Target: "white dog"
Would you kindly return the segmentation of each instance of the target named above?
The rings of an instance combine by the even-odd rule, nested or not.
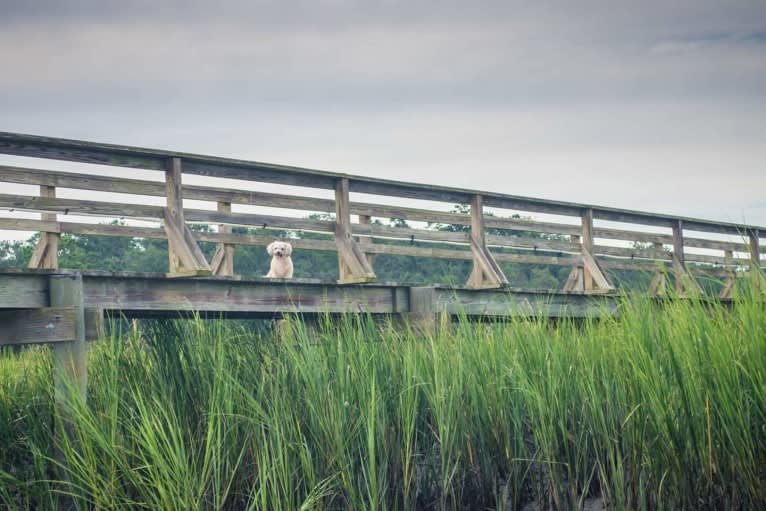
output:
[[[279,241],[275,241],[267,246],[267,252],[272,258],[269,271],[266,278],[292,278],[293,274],[293,264],[291,259],[292,247],[290,243]]]

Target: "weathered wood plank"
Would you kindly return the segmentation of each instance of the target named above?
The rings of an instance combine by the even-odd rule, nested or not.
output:
[[[177,276],[190,272],[197,274],[202,271],[212,273],[211,269],[185,221],[184,214],[182,180],[182,160],[178,158],[169,158],[165,172],[166,196],[166,206],[163,211],[164,227],[168,238],[169,272]]]
[[[419,335],[426,336],[430,336],[434,335],[436,331],[437,321],[436,311],[434,301],[435,301],[436,291],[434,287],[411,287],[409,290],[409,310],[401,315],[405,322]]]
[[[225,276],[232,276],[234,273],[234,252],[235,248],[233,244],[229,243],[218,243],[211,265],[214,275]],[[231,202],[218,202],[217,207],[218,211],[225,214],[231,213]],[[218,224],[218,232],[222,234],[232,234],[232,227],[225,224]]]
[[[27,344],[44,344],[76,340],[76,322],[75,311],[73,307],[46,307],[48,308],[13,310],[6,310],[0,311],[0,345]]]
[[[471,198],[471,228],[470,235],[471,243],[470,247],[473,257],[473,268],[468,280],[467,285],[472,288],[497,287],[508,284],[508,280],[488,249],[484,222],[483,199],[481,195],[477,194]]]
[[[106,334],[105,319],[105,314],[103,308],[86,308],[84,312],[85,327],[86,331],[85,334],[86,341],[92,341],[104,338]]]
[[[511,209],[576,216],[583,207],[593,209],[595,218],[648,225],[660,225],[668,227],[678,220],[685,221],[687,229],[730,234],[739,234],[756,227],[744,225],[609,208],[558,201],[537,199],[424,184],[408,183],[257,162],[107,144],[43,137],[13,133],[0,132],[0,153],[158,170],[164,170],[164,163],[168,158],[177,157],[187,161],[186,172],[194,174],[332,189],[338,179],[348,179],[350,190],[356,192],[414,198],[466,204],[475,193],[482,193],[486,205]]]
[[[0,182],[8,182],[24,184],[44,184],[66,188],[152,196],[165,196],[165,186],[159,182],[76,173],[67,173],[37,169],[5,166],[0,166]],[[191,185],[184,185],[183,189],[184,197],[188,199],[252,205],[317,212],[335,212],[334,200],[308,197],[299,197],[283,194]],[[404,218],[410,221],[419,221],[440,224],[470,225],[470,215],[458,213],[370,203],[350,202],[350,212],[357,215],[381,218]],[[579,232],[579,228],[571,225],[489,216],[485,216],[485,227],[549,233],[568,234],[574,232]]]
[[[6,230],[23,231],[35,231],[60,232],[60,228],[58,222],[53,223],[49,222],[43,222],[39,220],[32,219],[0,218],[0,229]]]
[[[336,209],[335,238],[338,252],[339,270],[339,283],[349,283],[367,282],[375,280],[375,275],[366,257],[352,236],[349,201],[349,184],[347,179],[341,179],[336,183],[335,196]]]
[[[47,276],[43,274],[28,274],[21,273],[17,274],[0,274],[0,309],[17,308],[41,308],[49,306],[49,292]]]
[[[434,300],[435,311],[442,311],[455,315],[511,317],[510,316],[530,317],[535,316],[564,317],[596,317],[617,314],[617,299],[613,296],[569,294],[518,293],[502,290],[453,290],[437,288]]]
[[[750,263],[751,268],[760,268],[760,253],[759,232],[757,229],[753,229],[748,232],[749,243],[749,247]]]
[[[581,249],[582,255],[593,253],[594,238],[593,237],[593,210],[588,208],[583,210],[581,214]],[[593,289],[594,280],[594,276],[592,272],[592,267],[590,268],[583,266],[583,284],[584,290],[588,291]]]
[[[86,307],[98,306],[108,310],[153,311],[178,311],[216,313],[242,312],[265,313],[284,313],[288,312],[315,313],[329,312],[333,313],[348,312],[395,313],[395,295],[391,288],[370,286],[314,285],[275,281],[266,282],[262,281],[255,282],[210,279],[198,280],[127,278],[105,278],[91,277],[85,279],[86,297]]]
[[[50,296],[50,303],[52,307],[69,307],[73,309],[74,323],[74,341],[56,344],[53,351],[54,359],[53,366],[54,375],[55,403],[66,403],[70,390],[70,383],[75,383],[81,396],[85,399],[87,386],[87,346],[85,338],[84,296],[82,275],[78,274],[69,275],[51,275],[49,284]]]

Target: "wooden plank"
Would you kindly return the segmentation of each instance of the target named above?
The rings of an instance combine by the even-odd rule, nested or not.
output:
[[[581,216],[581,221],[582,231],[581,238],[582,254],[592,254],[594,241],[593,238],[593,209],[583,209]],[[594,276],[584,265],[583,284],[585,291],[593,290]]]
[[[595,285],[598,290],[605,290],[610,291],[614,289],[614,288],[602,272],[598,264],[591,254],[587,252],[583,252],[582,257],[585,271],[584,276],[590,275],[592,278]],[[586,291],[594,289],[589,289],[585,286]]]
[[[68,274],[66,275],[51,275],[49,283],[51,307],[65,307],[72,308],[74,319],[74,340],[66,343],[59,343],[54,346],[54,360],[53,364],[55,393],[55,400],[57,404],[66,402],[69,395],[70,385],[74,383],[82,398],[86,398],[87,380],[87,347],[85,339],[84,298],[82,274]]]
[[[676,291],[680,294],[682,294],[684,290],[684,286],[683,282],[686,271],[684,259],[683,222],[679,220],[672,225],[673,233],[673,250],[672,254],[673,262],[673,266],[675,277],[675,283]]]
[[[675,284],[676,292],[680,295],[691,293],[695,294],[703,292],[701,288],[687,268],[686,261],[686,255],[684,252],[684,237],[683,232],[685,225],[682,220],[677,220],[673,226],[673,261],[672,265],[675,278]]]
[[[13,133],[0,132],[0,153],[22,156],[88,163],[121,166],[125,167],[158,170],[163,170],[166,157],[161,155],[156,151],[138,149],[129,147],[80,141]]]
[[[748,230],[750,263],[750,267],[756,269],[760,268],[760,254],[761,252],[759,246],[759,232],[757,229]]]
[[[38,274],[12,273],[10,274],[0,274],[0,309],[41,308],[49,306],[49,293],[47,277],[45,274]]]
[[[367,252],[367,246],[373,244],[372,238],[368,236],[358,236],[358,242],[360,247],[364,249],[365,255],[366,258],[370,267],[373,267],[374,261],[375,256]],[[359,223],[361,225],[370,225],[372,221],[372,217],[368,215],[358,215]],[[353,212],[353,206],[352,209]]]
[[[418,335],[429,337],[436,333],[437,321],[435,306],[436,289],[432,287],[411,287],[409,290],[409,308],[408,312],[401,315],[407,325]]]
[[[165,172],[166,196],[166,206],[163,212],[164,225],[168,238],[169,270],[171,274],[185,274],[189,272],[212,271],[186,223],[184,216],[182,181],[182,162],[180,158],[169,158]]]
[[[451,232],[399,227],[394,227],[378,225],[373,225],[355,224],[354,229],[355,233],[380,238],[399,239],[403,239],[411,241],[424,241],[445,242],[469,244],[470,239],[469,233],[464,232]]]
[[[41,233],[28,263],[27,267],[33,269],[42,268],[46,255],[48,248],[48,238],[42,233]]]
[[[54,213],[87,215],[134,218],[143,219],[157,219],[163,217],[162,207],[145,205],[82,200],[78,199],[46,198],[30,196],[0,194],[0,208],[37,212],[41,211]]]
[[[455,315],[502,317],[532,317],[537,316],[560,317],[599,317],[603,314],[612,315],[617,313],[618,297],[612,296],[554,293],[514,292],[503,290],[454,290],[437,288],[433,307],[438,311],[443,311]]]
[[[481,287],[486,279],[492,281],[493,277],[493,270],[489,263],[483,255],[482,248],[486,246],[486,235],[483,223],[483,207],[482,196],[477,194],[472,197],[470,209],[471,223],[470,231],[471,249],[473,257],[473,263],[472,270],[466,285],[469,287],[477,288]]]
[[[58,269],[58,254],[60,239],[60,235],[55,232],[41,232],[41,237],[44,236],[47,240],[45,256],[40,267],[48,269]],[[54,186],[40,185],[40,196],[47,198],[56,198],[56,189]],[[57,220],[57,215],[54,213],[41,213],[41,221],[44,223],[55,223]]]
[[[18,344],[43,344],[76,340],[76,322],[75,311],[73,307],[48,307],[36,309],[6,310],[0,311],[0,346]]]
[[[286,313],[290,312],[313,313],[369,312],[389,314],[395,312],[395,296],[392,288],[380,286],[350,286],[340,285],[285,283],[262,279],[255,281],[239,281],[228,279],[180,279],[89,277],[85,280],[86,296],[86,307],[98,306],[111,311],[127,311],[148,313],[166,311],[217,313]]]
[[[234,245],[229,243],[218,243],[214,258],[215,264],[210,263],[215,275],[224,276],[230,276],[234,275]],[[231,202],[218,202],[217,207],[218,211],[225,214],[231,213]],[[224,224],[218,224],[218,232],[224,234],[231,234],[232,230],[231,226]]]
[[[103,339],[106,335],[105,318],[105,314],[103,308],[99,307],[100,308],[86,308],[84,312],[85,328],[86,330],[85,335],[86,341],[91,341]]]
[[[35,231],[60,232],[60,228],[58,223],[43,222],[39,220],[32,219],[0,218],[0,229],[6,230],[23,231]]]
[[[491,247],[499,247],[522,248],[544,251],[580,253],[581,245],[566,241],[548,240],[544,239],[493,235],[486,235],[487,245]]]
[[[498,287],[508,284],[507,279],[487,247],[486,233],[484,224],[483,199],[481,195],[477,194],[472,197],[471,204],[471,249],[473,257],[473,268],[468,280],[467,285],[474,288],[487,287]]]
[[[349,184],[347,179],[339,179],[336,185],[335,194],[336,211],[335,232],[335,239],[338,251],[339,271],[339,283],[357,283],[363,281],[371,281],[375,279],[375,275],[365,256],[352,236],[349,203]]]
[[[38,240],[34,250],[28,263],[28,268],[39,268],[56,269],[58,266],[58,250],[60,238],[58,232],[52,232],[40,231]],[[40,185],[40,197],[45,198],[55,198],[56,194],[55,187],[44,185]],[[56,214],[41,213],[41,225],[56,224]]]
[[[727,223],[579,204],[438,186],[362,177],[295,167],[232,159],[72,140],[41,137],[21,134],[0,132],[0,153],[73,161],[77,161],[156,170],[164,170],[164,162],[169,158],[176,157],[186,160],[186,172],[201,175],[252,180],[311,187],[333,189],[338,179],[348,179],[350,191],[467,204],[473,194],[481,193],[487,206],[537,212],[576,216],[583,207],[593,209],[595,218],[636,224],[671,226],[677,220],[685,221],[687,229],[730,234],[739,234],[757,226]]]
[[[179,227],[174,219],[170,217],[170,212],[168,211],[165,225],[164,225],[169,247],[169,258],[170,274],[191,271],[193,272],[197,270],[197,261],[194,255],[186,243],[184,237],[183,226]]]
[[[0,181],[27,184],[46,184],[66,188],[165,197],[165,185],[159,182],[76,173],[68,173],[21,167],[0,166]],[[335,212],[334,200],[306,197],[298,197],[284,194],[238,190],[225,188],[190,185],[183,185],[184,198],[196,200],[223,202],[319,212]],[[350,202],[350,213],[365,217],[392,218],[405,218],[410,221],[420,221],[438,224],[470,225],[471,220],[470,215],[451,212],[427,210],[416,208],[356,202]],[[579,234],[579,227],[571,225],[485,215],[484,223],[487,228],[508,229],[557,234]]]

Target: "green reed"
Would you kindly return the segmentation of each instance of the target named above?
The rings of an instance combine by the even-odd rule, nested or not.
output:
[[[732,307],[697,299],[658,301],[625,297],[616,319],[582,320],[514,319],[504,323],[471,323],[465,317],[426,336],[396,322],[363,316],[325,317],[316,325],[292,319],[279,326],[279,335],[261,335],[236,322],[194,319],[144,324],[141,332],[114,333],[90,346],[88,402],[76,399],[66,403],[69,434],[55,436],[52,415],[51,356],[45,348],[0,354],[0,507],[12,509],[220,509],[520,509],[531,501],[556,509],[579,509],[590,498],[601,497],[614,509],[752,509],[766,506],[766,305],[756,291],[742,290]]]

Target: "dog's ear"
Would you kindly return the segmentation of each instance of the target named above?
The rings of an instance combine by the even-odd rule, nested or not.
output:
[[[289,243],[284,243],[285,248],[285,252],[287,256],[290,256],[292,252],[292,245]]]
[[[267,253],[271,256],[273,256],[274,246],[277,243],[275,242],[271,242],[267,247]]]

